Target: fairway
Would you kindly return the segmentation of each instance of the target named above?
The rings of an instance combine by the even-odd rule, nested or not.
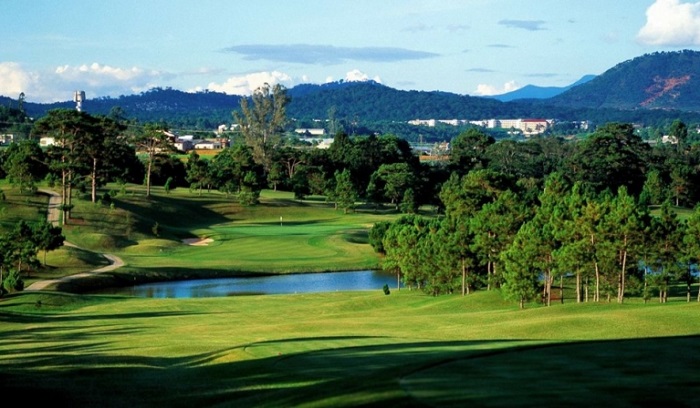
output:
[[[154,195],[146,199],[141,186],[129,186],[127,190],[117,195],[110,207],[78,200],[71,221],[62,228],[67,240],[88,251],[113,254],[124,260],[125,266],[113,272],[82,281],[80,289],[75,282],[63,284],[59,289],[73,292],[94,286],[176,279],[239,276],[254,274],[318,272],[379,269],[379,258],[368,243],[368,230],[375,222],[394,219],[399,215],[392,211],[363,210],[346,214],[318,196],[303,200],[295,200],[292,193],[267,190],[262,193],[259,205],[247,207],[237,203],[234,198],[218,192],[205,192],[201,194],[184,189],[176,189],[166,194],[161,188],[154,188]],[[73,263],[75,249],[63,248],[48,254],[48,264],[63,267]],[[27,282],[56,277],[48,269]],[[106,261],[97,261],[92,265],[84,265],[89,270],[102,266]],[[205,239],[204,245],[192,245],[188,243]],[[153,232],[157,224],[158,235]]]
[[[455,296],[433,297],[410,291],[393,292],[387,297],[379,290],[371,292],[257,296],[201,299],[138,299],[117,297],[27,293],[0,300],[0,378],[4,389],[33,403],[48,397],[78,406],[347,406],[370,405],[397,406],[590,406],[594,405],[637,406],[651,400],[665,406],[694,406],[692,389],[699,385],[696,370],[699,359],[700,322],[698,304],[675,301],[668,304],[574,304],[518,310],[516,306],[503,301],[498,292],[481,292],[465,297]]]

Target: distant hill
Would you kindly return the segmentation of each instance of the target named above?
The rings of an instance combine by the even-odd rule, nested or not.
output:
[[[190,93],[170,88],[154,88],[148,91],[133,95],[123,95],[117,98],[108,97],[89,99],[83,103],[84,111],[94,114],[108,115],[115,106],[121,108],[127,117],[144,122],[154,122],[163,121],[169,123],[187,121],[194,124],[200,122],[207,127],[214,128],[219,124],[233,121],[232,111],[240,106],[241,96],[209,91]],[[75,102],[59,102],[48,104],[25,103],[25,108],[28,114],[33,117],[42,117],[49,109],[64,108],[75,108]]]
[[[597,77],[586,76],[556,96],[545,98],[547,93],[558,92],[563,88],[541,88],[532,86],[500,97],[509,101],[437,91],[407,91],[394,89],[373,81],[356,82],[340,81],[321,85],[303,84],[287,89],[291,100],[287,108],[287,117],[303,122],[328,119],[331,110],[339,121],[352,125],[374,123],[371,128],[380,129],[379,123],[405,123],[413,119],[460,119],[477,120],[493,118],[552,118],[564,121],[588,120],[597,123],[621,121],[645,124],[666,122],[670,119],[680,119],[688,123],[700,123],[700,52],[691,51],[648,54],[619,64]],[[135,95],[89,99],[83,105],[85,111],[95,114],[109,114],[113,108],[120,107],[126,117],[144,122],[165,122],[176,128],[211,130],[220,124],[233,122],[232,111],[239,109],[242,96],[207,91],[190,93],[168,88],[155,88]],[[72,101],[42,105],[26,101],[23,106],[31,117],[42,117],[50,108],[74,108]],[[6,106],[14,106],[18,101],[0,97],[0,103]]]
[[[556,106],[599,109],[603,108],[624,109],[655,109],[693,111],[700,111],[700,52],[685,50],[676,52],[662,52],[644,55],[621,63],[583,85],[578,86],[548,100],[548,103]]]
[[[391,88],[373,81],[328,84],[317,86],[303,86],[303,93],[299,93],[296,86],[288,92],[292,98],[288,111],[290,116],[300,118],[327,118],[329,109],[333,108],[336,112],[337,117],[366,121],[407,121],[413,119],[446,118],[471,118],[490,117],[501,115],[516,108],[505,106],[502,102],[484,98],[437,91],[404,91]]]
[[[574,83],[564,87],[543,87],[535,85],[527,85],[514,91],[499,95],[491,96],[489,97],[504,102],[526,99],[545,99],[554,97],[576,86],[586,83],[595,78],[595,75],[586,75]]]

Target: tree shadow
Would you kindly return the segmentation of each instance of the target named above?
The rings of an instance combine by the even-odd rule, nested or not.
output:
[[[588,406],[606,400],[616,405],[631,406],[663,400],[665,406],[691,406],[692,390],[699,384],[696,377],[698,336],[583,342],[541,345],[525,339],[503,339],[468,341],[410,341],[379,336],[341,336],[294,338],[233,345],[205,352],[176,357],[145,356],[127,349],[115,353],[110,343],[111,336],[138,335],[123,327],[103,327],[95,336],[64,330],[64,345],[46,346],[17,356],[16,364],[4,367],[0,375],[4,390],[13,393],[29,391],[26,403],[38,395],[52,395],[80,406],[212,406],[294,406],[305,405],[328,406],[529,406],[565,403],[575,406]],[[61,331],[61,327],[48,331],[37,327],[28,333],[12,332],[2,338],[18,345],[21,341],[32,343]],[[81,353],[72,352],[72,344],[81,344]],[[313,348],[309,351],[291,352],[301,347]],[[229,361],[234,354],[248,357]],[[667,360],[670,354],[687,357]],[[152,317],[172,317],[167,314]]]

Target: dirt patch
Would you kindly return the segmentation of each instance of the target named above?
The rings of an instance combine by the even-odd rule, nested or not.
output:
[[[210,238],[189,238],[187,239],[183,239],[182,242],[187,245],[196,246],[205,246],[214,241]]]

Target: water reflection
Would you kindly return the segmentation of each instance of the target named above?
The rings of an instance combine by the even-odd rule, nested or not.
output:
[[[362,271],[284,275],[253,277],[208,279],[152,283],[120,288],[112,288],[92,293],[125,295],[138,297],[161,298],[196,298],[259,294],[279,294],[369,290],[381,290],[386,283],[391,289],[396,288],[396,276],[379,271],[366,270]]]

